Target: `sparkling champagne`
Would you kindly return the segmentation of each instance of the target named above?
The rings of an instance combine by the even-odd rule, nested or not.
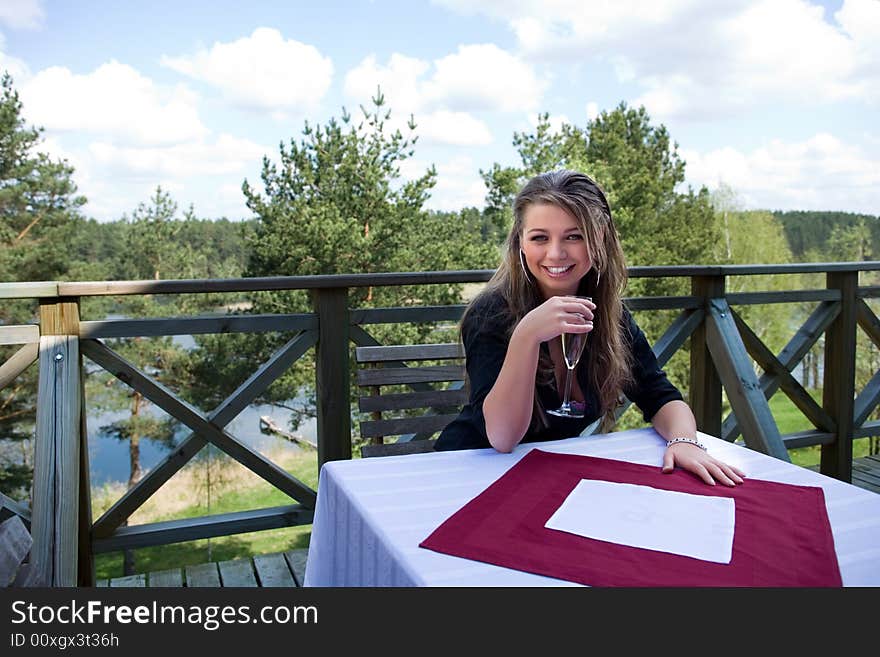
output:
[[[583,403],[576,407],[571,403],[571,394],[573,375],[573,371],[579,361],[587,339],[588,333],[562,333],[560,337],[562,350],[565,362],[567,368],[563,400],[560,408],[548,410],[549,414],[562,417],[577,418],[584,417]],[[589,301],[593,300],[589,297],[578,297]]]
[[[578,333],[561,333],[561,339],[562,349],[566,365],[569,370],[574,369],[579,361],[586,341],[586,334]]]

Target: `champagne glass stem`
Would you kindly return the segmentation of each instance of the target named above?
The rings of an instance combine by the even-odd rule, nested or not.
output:
[[[565,387],[563,404],[563,408],[567,412],[570,408],[570,399],[572,384],[572,369],[567,369],[566,374],[566,380]]]

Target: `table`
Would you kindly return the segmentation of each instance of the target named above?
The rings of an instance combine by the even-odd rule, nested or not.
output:
[[[519,445],[508,455],[491,449],[469,450],[329,462],[322,468],[305,577],[305,586],[404,586],[408,587],[475,586],[579,586],[574,583],[452,556],[417,547],[433,530],[502,475],[532,449],[621,460],[660,467],[666,443],[653,429],[648,428],[547,442]],[[844,586],[880,586],[880,495],[702,433],[698,434],[712,455],[743,470],[751,478],[823,488]]]

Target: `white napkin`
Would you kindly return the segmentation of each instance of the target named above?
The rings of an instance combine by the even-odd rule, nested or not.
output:
[[[729,563],[731,558],[735,516],[734,500],[727,497],[705,496],[665,490],[641,485],[582,479],[547,522],[546,527],[598,540],[686,556],[719,563]]]

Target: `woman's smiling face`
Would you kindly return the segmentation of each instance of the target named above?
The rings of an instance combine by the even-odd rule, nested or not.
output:
[[[545,203],[531,204],[524,212],[521,245],[527,267],[536,280],[543,297],[576,294],[580,280],[591,270],[592,263],[585,238],[575,217],[565,210],[555,205]]]

